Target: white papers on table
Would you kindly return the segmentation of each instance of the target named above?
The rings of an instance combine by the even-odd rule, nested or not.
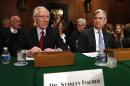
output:
[[[99,52],[91,52],[89,53],[81,53],[84,55],[90,57],[96,57],[98,53]]]
[[[34,60],[34,58],[32,57],[26,57],[26,60]]]

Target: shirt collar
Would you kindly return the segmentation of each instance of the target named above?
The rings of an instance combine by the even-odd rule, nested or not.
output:
[[[18,32],[18,30],[14,29],[12,28],[14,27],[10,27],[11,33],[17,34]]]
[[[94,26],[94,32],[98,33],[99,31],[99,30],[97,30]],[[100,30],[100,31],[102,34],[102,30]]]
[[[41,31],[45,32],[44,33],[44,37],[46,34],[46,29],[43,29],[43,30],[38,27],[37,28],[37,32],[40,36]]]

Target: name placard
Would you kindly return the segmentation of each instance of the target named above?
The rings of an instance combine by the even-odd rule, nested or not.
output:
[[[79,71],[67,72],[53,73],[45,74],[43,75],[44,79],[44,85],[42,86],[104,86],[104,82],[103,73],[102,69],[94,69],[90,70],[85,70]]]

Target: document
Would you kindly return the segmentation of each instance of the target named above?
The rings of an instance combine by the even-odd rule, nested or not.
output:
[[[96,57],[98,54],[98,52],[91,52],[89,53],[81,53],[84,55],[90,57]]]

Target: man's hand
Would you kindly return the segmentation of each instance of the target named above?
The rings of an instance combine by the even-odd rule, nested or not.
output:
[[[45,48],[43,52],[59,52],[60,50],[59,49],[46,48],[46,49]],[[61,51],[62,51],[62,50]]]
[[[41,48],[40,48],[36,46],[32,48],[31,49],[26,51],[26,55],[30,57],[31,57],[35,54],[34,53],[38,52],[42,52]]]

